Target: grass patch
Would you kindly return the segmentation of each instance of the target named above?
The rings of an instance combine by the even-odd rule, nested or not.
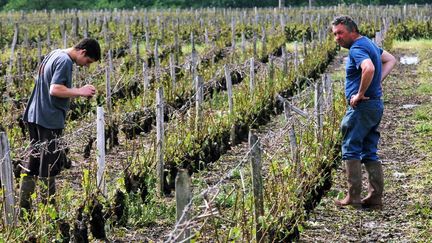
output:
[[[409,41],[405,41],[395,40],[393,43],[393,48],[396,49],[402,49],[420,51],[418,50],[432,49],[432,40],[424,39],[413,39]]]
[[[410,196],[412,199],[413,203],[410,209],[410,216],[412,224],[418,231],[415,236],[425,242],[432,242],[432,236],[429,231],[432,227],[432,198],[430,197],[432,185],[432,152],[430,149],[432,145],[432,141],[430,138],[432,135],[432,119],[430,113],[432,106],[431,102],[427,104],[417,107],[411,117],[417,124],[413,127],[417,135],[413,137],[416,149],[423,155],[422,162],[408,171],[408,174],[414,178],[417,178],[411,186],[413,190]]]
[[[420,95],[432,95],[432,78],[431,74],[432,70],[432,52],[430,49],[420,54],[420,65],[418,68],[419,81],[419,85],[416,89],[416,93]]]
[[[418,107],[414,110],[413,119],[417,120],[418,121],[431,121],[432,119],[430,112],[432,108],[432,105],[430,104],[426,105],[423,105]]]

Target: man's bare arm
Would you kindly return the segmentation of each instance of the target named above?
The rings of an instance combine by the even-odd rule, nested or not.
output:
[[[382,72],[381,81],[383,81],[391,71],[394,67],[396,63],[397,62],[395,57],[386,51],[383,51],[382,56],[381,54],[382,64]]]
[[[92,97],[96,92],[96,88],[92,85],[86,85],[80,88],[67,88],[66,86],[59,84],[51,84],[50,87],[50,95],[61,98],[72,98],[80,96],[87,97]]]

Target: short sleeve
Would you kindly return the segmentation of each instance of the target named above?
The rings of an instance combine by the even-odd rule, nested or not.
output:
[[[370,59],[370,57],[366,50],[365,49],[360,47],[361,46],[355,46],[350,49],[350,54],[355,63],[356,69],[359,69],[362,62],[367,59]]]
[[[59,58],[55,63],[51,81],[50,84],[60,84],[69,87],[71,82],[70,81],[72,69],[72,65],[71,61],[65,58]]]

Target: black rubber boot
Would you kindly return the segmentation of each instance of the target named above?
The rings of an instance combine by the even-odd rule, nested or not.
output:
[[[381,209],[383,205],[382,199],[384,184],[383,171],[382,167],[381,162],[377,161],[372,161],[364,163],[368,176],[368,182],[369,180],[368,189],[368,195],[361,201],[363,207],[375,209]]]
[[[342,207],[350,205],[354,207],[361,207],[361,194],[362,180],[361,161],[359,160],[347,160],[346,163],[346,169],[348,185],[348,192],[346,197],[342,200],[336,200],[335,203],[338,206]]]
[[[42,202],[45,204],[49,203],[53,205],[55,204],[55,194],[56,190],[55,185],[55,176],[51,176],[53,177],[42,177],[38,178],[42,181],[41,194]]]
[[[19,197],[19,205],[21,209],[25,209],[28,213],[30,213],[32,205],[31,199],[31,195],[34,193],[37,179],[36,176],[33,176],[27,175],[22,178],[21,183]],[[23,216],[23,210],[20,210],[20,216]]]

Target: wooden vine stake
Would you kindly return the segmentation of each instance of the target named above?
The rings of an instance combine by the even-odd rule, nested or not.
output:
[[[300,76],[296,74],[298,74],[299,66],[299,58],[298,49],[298,45],[297,41],[295,41],[294,46],[294,70],[296,75],[295,76],[295,80],[297,88],[297,91],[299,95],[301,90],[300,87],[300,79],[297,77]]]
[[[234,53],[236,44],[236,39],[235,41],[236,34],[235,25],[235,21],[234,16],[231,21],[231,30],[232,34],[231,32],[232,37],[231,44],[231,49],[232,53]]]
[[[375,39],[376,44],[380,47],[382,47],[383,41],[383,36],[381,31],[377,31],[379,32],[376,32]]]
[[[283,8],[285,5],[285,0],[280,0],[278,1],[279,3],[278,7],[281,8]]]
[[[184,211],[186,207],[190,202],[192,198],[191,179],[186,169],[179,169],[175,181],[175,186],[176,208],[176,218],[177,224],[182,224],[186,222],[189,218],[189,213]],[[186,228],[183,231],[180,237],[175,242],[190,242],[189,238],[190,236],[190,229]]]
[[[112,149],[114,145],[114,133],[112,119],[112,102],[111,82],[111,73],[108,66],[105,68],[106,78],[106,102],[108,113],[108,124],[110,128],[109,139],[109,149]]]
[[[97,176],[97,186],[100,191],[105,195],[107,194],[107,190],[105,182],[104,172],[105,166],[105,129],[104,112],[103,107],[97,107],[97,121],[96,119],[97,127],[97,161],[98,165]]]
[[[315,107],[314,112],[316,123],[316,137],[318,142],[321,142],[323,125],[322,103],[322,85],[319,79],[316,83],[315,86],[315,95],[314,99]]]
[[[255,87],[255,71],[254,58],[253,56],[250,60],[250,85],[249,83],[250,89],[250,94],[253,95]]]
[[[172,90],[174,91],[176,85],[176,81],[175,64],[175,57],[173,53],[170,53],[169,60],[170,69],[170,73],[172,84]]]
[[[288,101],[286,99],[284,102],[284,113],[286,122],[289,123],[289,139],[291,152],[292,156],[292,160],[294,164],[297,169],[297,175],[299,176],[301,172],[301,166],[298,155],[298,151],[297,140],[293,122],[292,121],[291,111],[291,107]]]
[[[269,69],[269,79],[272,80],[274,79],[275,72],[274,67],[274,58],[271,54],[269,57],[268,71]]]
[[[164,145],[164,115],[163,88],[159,87],[156,94],[156,127],[157,125],[156,132],[156,144],[157,148],[156,150],[157,172],[158,183],[157,187],[159,196],[161,197],[163,196],[164,182],[164,153],[163,149]]]
[[[46,43],[48,47],[51,46],[51,32],[50,25],[48,25],[47,28],[47,36]]]
[[[208,30],[209,29],[205,28],[205,45],[208,46],[209,44],[209,39]]]
[[[229,109],[229,119],[232,119],[233,117],[233,100],[232,87],[232,83],[230,71],[226,64],[225,66],[224,64],[224,69],[225,75],[226,85],[228,97]],[[236,131],[235,124],[233,124],[231,128],[230,136],[230,140],[232,145],[236,144]]]
[[[250,155],[249,155],[251,167],[252,177],[252,182],[254,198],[254,209],[255,227],[256,233],[255,237],[257,242],[262,242],[263,232],[262,226],[260,222],[260,217],[264,216],[264,211],[263,188],[263,184],[261,172],[262,171],[261,156],[261,152],[260,143],[257,136],[253,134],[249,130],[249,140],[248,138],[249,145]]]
[[[3,209],[4,215],[4,219],[5,225],[10,226],[15,225],[14,201],[13,182],[12,163],[10,157],[10,152],[9,143],[5,132],[0,132],[0,155],[1,173],[0,175],[2,192],[4,199]]]
[[[37,60],[38,64],[40,64],[42,60],[41,61],[42,57],[42,48],[40,36],[38,34],[37,39]]]
[[[203,81],[201,76],[199,74],[196,78],[195,85],[195,90],[196,94],[195,98],[196,104],[196,113],[195,126],[195,130],[198,135],[202,128],[202,113],[203,93]]]
[[[245,60],[247,55],[246,50],[246,41],[245,34],[242,30],[241,37],[241,48],[242,52],[243,60]]]
[[[253,34],[253,56],[256,57],[257,57],[257,35],[254,29]]]
[[[14,33],[13,40],[11,44],[11,52],[7,74],[7,86],[8,88],[11,87],[12,81],[12,71],[14,60],[14,53],[16,45],[18,40],[19,28],[18,23],[15,23],[14,28]]]
[[[303,56],[306,57],[307,55],[307,42],[306,37],[307,36],[303,35],[303,40],[302,38],[303,42]]]
[[[138,37],[136,41],[135,58],[136,59],[134,71],[134,77],[138,72],[139,66],[141,59],[140,55],[139,42]]]
[[[267,54],[267,36],[265,27],[263,25],[262,30],[262,57],[266,56]]]
[[[143,99],[145,95],[147,90],[149,89],[150,82],[149,80],[147,63],[144,61],[142,65],[143,84],[144,93],[143,97]]]
[[[197,53],[195,47],[194,35],[192,31],[191,34],[190,39],[192,48],[191,55],[191,69],[193,81],[195,81],[197,73]]]
[[[232,83],[230,71],[227,65],[224,65],[224,69],[226,82],[226,86],[228,95],[229,111],[230,115],[233,115],[233,98],[232,87]]]
[[[157,84],[160,80],[160,74],[161,76],[160,69],[160,64],[158,50],[158,42],[156,39],[155,43],[154,52],[155,71],[155,79]]]
[[[331,111],[333,108],[333,84],[331,79],[329,75],[328,74],[324,74],[323,78],[325,98],[325,104],[327,108],[327,110]]]
[[[286,51],[286,48],[284,47],[282,47],[282,58],[283,68],[283,72],[284,76],[288,75],[288,59]]]

